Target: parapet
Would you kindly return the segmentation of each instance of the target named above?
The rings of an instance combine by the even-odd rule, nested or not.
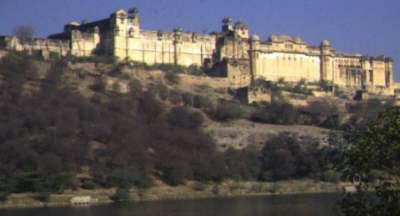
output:
[[[328,40],[324,40],[321,42],[321,46],[324,47],[330,47],[331,45],[330,41]]]
[[[282,35],[278,36],[274,35],[270,35],[268,39],[268,42],[277,43],[290,42],[298,44],[304,44],[305,42],[299,37],[293,37],[286,35]]]

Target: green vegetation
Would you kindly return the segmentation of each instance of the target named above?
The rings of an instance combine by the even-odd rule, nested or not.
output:
[[[315,101],[304,107],[296,107],[284,101],[275,101],[269,104],[245,105],[233,100],[225,100],[178,90],[161,83],[143,84],[137,79],[122,76],[122,65],[115,66],[112,72],[88,81],[90,96],[84,96],[67,84],[66,67],[68,59],[54,60],[37,90],[30,90],[30,95],[26,92],[31,80],[38,80],[37,72],[31,57],[18,53],[11,53],[0,61],[0,75],[7,81],[0,84],[0,112],[4,114],[0,119],[0,202],[4,202],[11,193],[34,192],[37,200],[48,202],[51,194],[61,193],[67,189],[79,189],[117,188],[116,193],[110,198],[117,202],[131,200],[130,191],[143,191],[153,187],[155,180],[175,186],[191,181],[197,182],[193,189],[200,191],[208,190],[217,195],[221,194],[221,186],[217,184],[225,180],[250,181],[276,181],[309,178],[320,181],[337,182],[361,173],[363,184],[361,190],[370,189],[370,183],[388,175],[392,177],[398,174],[398,137],[397,133],[400,111],[394,109],[379,115],[383,109],[393,106],[390,102],[384,103],[374,100],[358,103],[349,103],[346,108],[350,120],[344,121],[343,113],[335,103],[323,100]],[[261,151],[250,147],[239,149],[228,148],[224,153],[218,150],[216,141],[202,127],[211,120],[225,122],[246,118],[255,122],[286,125],[297,124],[313,125],[334,129],[329,138],[329,146],[320,149],[320,141],[312,137],[283,131],[262,141]],[[194,66],[187,68],[168,65],[155,65],[154,68],[162,69],[167,80],[172,83],[179,83],[179,73],[191,73],[201,75],[201,69]],[[304,94],[310,94],[304,81],[293,85],[281,80],[275,83],[258,80],[259,85],[267,86],[274,90],[285,89]],[[106,90],[106,76],[129,79],[129,92],[117,94]],[[398,187],[389,181],[378,189],[378,205],[386,207],[387,196],[398,196],[391,189]],[[279,185],[265,186],[262,182],[251,191],[278,192]],[[231,192],[244,190],[244,185],[238,184],[230,187]],[[84,178],[77,178],[84,168],[88,170]],[[353,196],[347,203],[357,204]],[[130,67],[149,67],[135,64]]]
[[[106,83],[101,79],[97,80],[96,82],[89,86],[90,89],[97,92],[104,92],[106,88]]]
[[[128,189],[124,188],[118,188],[115,193],[115,194],[110,197],[110,199],[114,201],[115,202],[126,202],[131,200],[131,197]]]
[[[361,215],[400,215],[400,185],[399,181],[400,159],[400,136],[398,132],[400,125],[400,108],[396,107],[381,113],[377,119],[369,122],[366,127],[347,132],[345,137],[345,148],[342,149],[343,153],[343,159],[340,168],[346,170],[345,175],[360,182],[357,188],[357,193],[353,194],[348,194],[339,204],[344,215],[354,216]],[[379,181],[372,181],[371,177],[376,170],[380,171]]]
[[[271,89],[271,91],[276,92],[285,91],[306,95],[312,95],[312,90],[311,90],[307,87],[307,83],[305,79],[303,79],[296,83],[288,82],[282,78],[275,82],[271,81],[267,81],[263,79],[257,79],[254,83],[254,87],[262,87],[267,89]]]

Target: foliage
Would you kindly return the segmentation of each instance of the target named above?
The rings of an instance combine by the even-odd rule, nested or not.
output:
[[[276,82],[275,82],[263,79],[259,79],[255,80],[254,85],[256,87],[262,87],[267,89],[271,89],[271,91],[275,92],[286,91],[301,94],[307,95],[311,95],[312,91],[307,87],[307,83],[305,79],[301,79],[299,82],[295,83],[288,82],[286,81],[282,78],[281,78]]]
[[[227,102],[223,102],[218,105],[211,115],[215,120],[220,121],[224,121],[238,119],[242,118],[244,115],[244,111],[240,104],[229,103]]]
[[[48,202],[50,200],[51,194],[48,192],[42,192],[38,193],[38,194],[34,196],[34,200],[35,199],[42,202]]]
[[[106,88],[106,84],[105,81],[104,81],[101,79],[97,80],[96,82],[89,86],[90,89],[97,92],[104,92]]]
[[[311,90],[307,88],[307,83],[305,79],[301,79],[300,81],[295,84],[293,88],[287,88],[288,91],[300,94],[308,95],[312,95],[312,91]]]
[[[90,179],[86,179],[83,183],[81,187],[84,189],[91,190],[93,190],[99,187],[98,183],[97,185],[96,182]]]
[[[230,148],[224,152],[224,157],[227,168],[227,176],[232,179],[237,180],[257,180],[259,176],[261,165],[259,158],[259,153],[254,149],[249,149],[237,150]]]
[[[251,120],[257,122],[265,123],[278,124],[294,124],[298,121],[299,115],[299,114],[297,110],[294,106],[288,103],[281,103],[277,102],[279,103],[272,103],[268,105],[267,105],[263,108],[259,109],[253,113],[250,117]]]
[[[72,184],[72,178],[70,175],[66,174],[50,175],[46,173],[36,172],[26,172],[18,175],[13,179],[14,184],[13,189],[14,187],[14,192],[18,193],[27,192],[36,192],[40,193],[43,192],[62,193],[66,189],[70,188]]]
[[[207,97],[200,95],[195,95],[193,98],[193,105],[195,108],[199,108],[206,109],[212,107],[213,107],[213,103],[211,99]]]
[[[117,61],[116,57],[107,55],[94,55],[90,56],[72,56],[68,57],[70,58],[69,60],[74,63],[100,63],[111,64],[115,64]]]
[[[344,152],[344,159],[342,167],[345,171],[346,176],[353,178],[355,175],[360,181],[357,193],[353,194],[348,194],[340,203],[341,210],[344,215],[400,215],[400,193],[399,189],[400,157],[400,135],[398,131],[400,127],[400,107],[394,107],[380,114],[378,118],[369,122],[366,128],[350,131],[346,137],[347,146]],[[374,170],[379,170],[388,174],[376,182],[371,182],[369,177]],[[373,191],[371,196],[370,191]]]
[[[34,34],[34,30],[31,26],[25,25],[20,25],[22,26],[17,26],[17,27],[13,29],[13,35],[17,37],[21,40],[24,41],[28,41],[32,39]]]
[[[176,127],[189,128],[197,128],[201,126],[204,120],[204,118],[202,114],[198,112],[193,111],[188,108],[184,107],[173,107],[167,115],[168,120],[169,124]]]
[[[327,92],[329,92],[333,90],[333,88],[336,88],[332,81],[322,80],[317,84],[319,84],[320,90]]]
[[[267,140],[262,150],[262,154],[261,158],[262,162],[262,169],[261,180],[277,180],[293,178],[299,178],[311,176],[311,174],[319,172],[320,170],[318,145],[320,144],[316,139],[308,136],[302,137],[295,133],[283,132]]]
[[[180,82],[180,78],[178,74],[177,73],[168,71],[167,73],[166,71],[165,78],[166,79],[171,83],[174,84],[178,84]]]
[[[128,189],[124,188],[117,188],[117,189],[114,195],[113,195],[109,198],[115,202],[126,202],[132,199],[131,198],[131,197]]]

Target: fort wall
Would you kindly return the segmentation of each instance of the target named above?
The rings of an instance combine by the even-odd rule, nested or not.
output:
[[[0,47],[10,50],[25,51],[31,52],[39,51],[44,55],[53,52],[60,55],[89,56],[97,54],[114,56],[120,60],[130,60],[150,64],[176,64],[185,66],[196,65],[213,65],[220,70],[225,70],[221,73],[229,80],[231,88],[240,88],[248,86],[256,79],[263,79],[273,81],[283,80],[291,82],[298,82],[302,80],[313,83],[327,81],[339,86],[348,86],[385,94],[394,92],[392,59],[383,56],[377,57],[370,57],[355,53],[342,53],[334,51],[329,41],[325,40],[318,46],[309,45],[299,37],[281,36],[272,35],[266,41],[262,41],[259,36],[255,35],[250,36],[248,26],[240,20],[233,25],[231,17],[223,20],[222,31],[207,35],[188,32],[184,32],[182,28],[177,28],[172,32],[146,30],[141,28],[137,9],[132,9],[127,12],[123,10],[118,10],[111,14],[109,18],[89,23],[70,22],[64,26],[64,32],[52,35],[47,39],[21,40],[15,37],[0,37]]]

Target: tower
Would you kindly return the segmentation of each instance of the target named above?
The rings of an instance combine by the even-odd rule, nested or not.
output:
[[[321,81],[330,81],[335,82],[335,78],[333,72],[333,54],[330,42],[327,40],[325,40],[321,42],[320,46],[320,50],[321,54],[320,58],[321,66],[320,64],[321,76]]]
[[[118,10],[111,14],[112,37],[113,41],[113,52],[114,56],[120,59],[124,59],[130,57],[130,51],[132,48],[130,45],[133,39],[140,37],[140,26],[138,12],[137,8],[132,8],[127,12],[123,10]]]
[[[247,26],[243,21],[239,20],[239,21],[235,23],[234,28],[235,36],[237,36],[244,39],[249,39],[249,30]]]

